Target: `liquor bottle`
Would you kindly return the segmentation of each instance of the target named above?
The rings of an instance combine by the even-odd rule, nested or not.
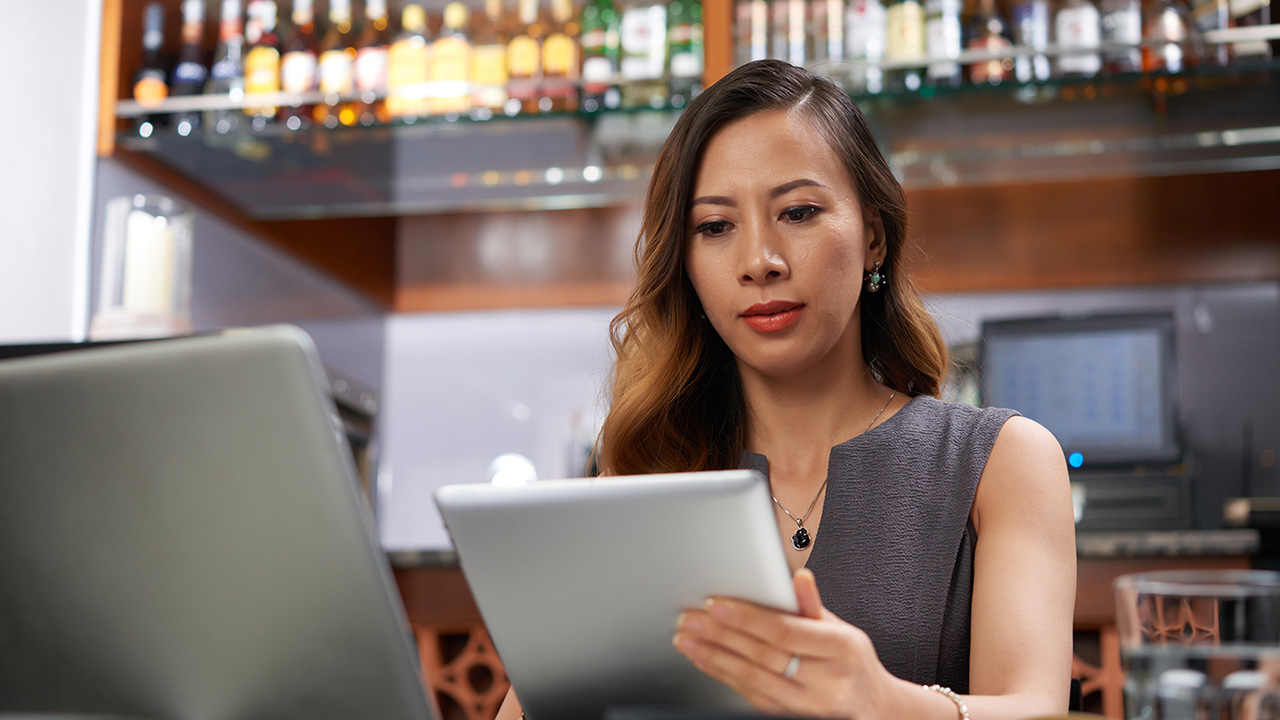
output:
[[[968,49],[993,53],[1000,55],[1008,52],[1013,47],[1008,25],[1005,21],[995,0],[978,0],[974,7],[968,23],[967,44]],[[1007,55],[976,62],[970,66],[970,81],[976,85],[998,85],[1013,78],[1015,63]]]
[[[182,19],[182,42],[177,62],[173,70],[170,82],[171,94],[175,96],[188,96],[202,94],[208,75],[208,70],[203,61],[203,41],[205,14],[205,0],[184,0],[181,7]],[[174,116],[175,128],[179,135],[186,137],[201,127],[201,114],[194,111],[183,111]]]
[[[133,87],[133,99],[144,108],[155,108],[162,104],[169,94],[169,88],[160,54],[163,43],[163,6],[158,2],[152,2],[145,7],[143,17],[143,62],[135,75]],[[163,124],[165,116],[157,114],[150,114],[138,117],[135,123],[137,132],[144,137],[149,137],[159,125]]]
[[[1201,36],[1207,33],[1229,29],[1232,25],[1232,14],[1227,0],[1190,0],[1190,17],[1194,32]],[[1224,67],[1230,64],[1230,43],[1210,43],[1205,45],[1199,56],[1199,64],[1210,66]]]
[[[347,99],[355,93],[354,63],[356,55],[353,38],[351,5],[350,0],[329,0],[329,25],[320,46],[318,62],[318,88],[325,96],[325,102],[316,105],[313,115],[316,121],[331,129],[340,125],[353,126],[358,118],[356,104]]]
[[[386,0],[365,0],[365,24],[356,44],[357,52],[354,69],[356,90],[361,97],[357,109],[359,123],[366,126],[387,122],[389,117],[385,108],[385,97],[388,85],[388,57],[390,38]]]
[[[246,9],[245,37],[247,46],[244,63],[245,81],[245,92],[249,95],[275,93],[280,92],[280,55],[277,28],[277,6],[274,0],[251,0]],[[245,108],[245,114],[250,116],[253,127],[258,130],[264,129],[267,122],[275,117],[277,110],[276,106],[253,106]]]
[[[239,100],[244,92],[243,49],[244,38],[241,0],[223,0],[219,29],[219,40],[204,93],[212,95],[223,95],[233,100]],[[221,109],[206,112],[204,122],[206,128],[218,134],[227,134],[239,128],[243,114],[240,110]]]
[[[736,0],[735,9],[735,65],[741,65],[751,61],[769,58],[769,8],[767,0]]]
[[[1051,16],[1049,0],[1015,0],[1012,9],[1013,21],[1012,32],[1015,45],[1040,51],[1047,50],[1050,40]],[[1040,53],[1032,55],[1019,55],[1014,61],[1015,77],[1019,83],[1041,82],[1049,80],[1051,73],[1050,61],[1047,55]]]
[[[1140,45],[1142,40],[1142,21],[1140,0],[1099,0],[1102,43],[1108,48],[1102,53],[1103,69],[1107,74],[1121,74],[1142,72]]]
[[[579,75],[579,60],[578,43],[579,27],[574,11],[573,0],[551,0],[551,14],[546,37],[543,43],[542,69],[543,73],[539,91],[539,110],[543,112],[573,111],[577,109],[577,83]]]
[[[844,47],[845,13],[844,0],[809,0],[810,34],[809,44],[812,63],[820,69],[827,70],[837,81],[841,80],[836,68],[844,59]],[[820,67],[831,63],[830,67]]]
[[[659,0],[634,0],[624,8],[620,25],[620,36],[622,88],[622,103],[624,107],[645,107],[662,108],[667,102],[667,85],[665,81],[666,57],[666,6]]]
[[[1054,16],[1054,35],[1060,53],[1057,62],[1057,73],[1060,77],[1073,78],[1091,78],[1096,76],[1101,68],[1101,57],[1097,50],[1101,41],[1101,28],[1098,7],[1090,0],[1062,0]]]
[[[960,87],[962,80],[961,66],[953,60],[958,57],[963,48],[961,15],[962,11],[962,0],[925,0],[925,27],[926,53],[930,61],[926,71],[926,79],[929,84],[936,87]]]
[[[894,92],[917,91],[921,85],[920,69],[916,64],[923,65],[926,58],[924,25],[925,19],[923,5],[917,0],[892,0],[886,9],[887,36],[885,58],[889,62],[913,63],[909,66],[887,72],[887,84]]]
[[[670,79],[670,102],[673,107],[683,107],[701,92],[704,61],[702,7],[700,0],[671,0],[668,9],[668,75]]]
[[[486,0],[484,15],[473,40],[471,78],[473,93],[472,102],[473,108],[472,115],[478,119],[488,119],[496,113],[503,112],[509,99],[508,91],[507,48],[510,41],[510,32],[506,26],[503,0]]]
[[[1184,47],[1190,36],[1190,23],[1184,7],[1175,0],[1149,0],[1144,8],[1143,47],[1143,71],[1147,73],[1164,72],[1175,73],[1181,72],[1187,68],[1187,54]]]
[[[471,108],[472,102],[469,81],[471,66],[471,43],[467,31],[470,15],[468,6],[456,0],[447,4],[444,10],[444,21],[439,34],[432,44],[430,54],[429,78],[434,88],[428,102],[430,114],[466,114]]]
[[[318,59],[316,29],[313,0],[293,0],[291,19],[291,29],[283,45],[280,74],[282,92],[300,94],[310,93],[318,88]],[[285,125],[289,130],[298,130],[309,125],[316,107],[306,104],[299,103],[281,108],[280,114]]]
[[[420,4],[409,4],[402,10],[401,23],[402,31],[392,44],[388,53],[388,94],[385,107],[390,118],[414,122],[430,113],[425,88],[428,81],[429,44],[426,35],[426,13]]]
[[[508,47],[508,92],[512,101],[507,110],[508,114],[538,112],[538,82],[541,76],[542,44],[546,28],[539,12],[538,0],[518,0],[517,11],[517,28]]]
[[[809,52],[807,46],[807,9],[805,0],[770,0],[771,28],[772,32],[770,57],[790,62],[796,65],[803,65],[808,61]]]
[[[879,65],[884,59],[887,39],[887,12],[881,0],[850,0],[846,13],[845,37],[846,41],[845,54],[850,62],[848,75],[849,91],[856,94],[876,94],[884,90],[884,75]]]
[[[583,68],[582,108],[589,112],[605,109],[615,109],[620,106],[621,96],[617,80],[619,69],[619,17],[611,0],[588,0],[581,13]]]

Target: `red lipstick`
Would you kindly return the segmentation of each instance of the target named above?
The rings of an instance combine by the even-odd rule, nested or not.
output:
[[[804,308],[804,304],[788,301],[772,301],[767,303],[756,304],[746,309],[740,315],[749,326],[758,331],[767,333],[778,332],[785,329],[798,320]]]

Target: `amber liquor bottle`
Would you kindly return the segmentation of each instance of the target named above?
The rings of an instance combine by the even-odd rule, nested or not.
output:
[[[280,77],[282,91],[300,95],[315,91],[318,86],[318,60],[315,18],[313,0],[293,0],[290,31],[286,36],[282,49]],[[281,116],[286,128],[296,130],[309,126],[314,107],[304,103],[286,106],[281,109]]]
[[[355,79],[354,64],[356,53],[352,28],[351,0],[329,0],[329,26],[321,43],[319,57],[319,89],[325,96],[324,102],[316,106],[314,113],[315,120],[328,128],[335,128],[340,125],[351,126],[357,122],[357,104],[349,99],[355,92]]]
[[[578,107],[579,51],[579,25],[574,13],[573,0],[551,0],[551,16],[546,37],[543,43],[542,80],[540,85],[539,110],[543,112],[575,111]]]
[[[388,53],[391,40],[386,0],[365,0],[365,23],[357,44],[357,54],[354,67],[356,88],[360,96],[358,111],[360,125],[368,126],[389,121],[389,116],[385,107],[385,97],[388,85]]]
[[[155,108],[162,104],[169,94],[169,89],[161,55],[161,49],[163,45],[163,6],[158,2],[152,2],[145,7],[143,21],[143,63],[135,75],[133,89],[134,100],[144,108]],[[158,126],[164,124],[166,116],[159,114],[149,114],[138,117],[136,123],[137,133],[148,138]]]

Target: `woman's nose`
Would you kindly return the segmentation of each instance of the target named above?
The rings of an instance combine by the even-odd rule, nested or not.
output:
[[[781,240],[776,234],[766,229],[750,229],[742,234],[740,262],[740,282],[746,284],[767,282],[785,278],[790,273]]]

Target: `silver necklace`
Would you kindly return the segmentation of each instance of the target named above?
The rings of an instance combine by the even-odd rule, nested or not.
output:
[[[797,518],[770,493],[774,503],[789,517],[797,524],[797,530],[792,537],[793,547],[798,551],[803,550],[811,544],[811,537],[804,524],[816,505],[818,499],[827,485],[829,476],[821,485],[809,507],[801,517]],[[886,402],[864,430],[864,434],[870,429],[881,416],[897,394],[894,390]]]

